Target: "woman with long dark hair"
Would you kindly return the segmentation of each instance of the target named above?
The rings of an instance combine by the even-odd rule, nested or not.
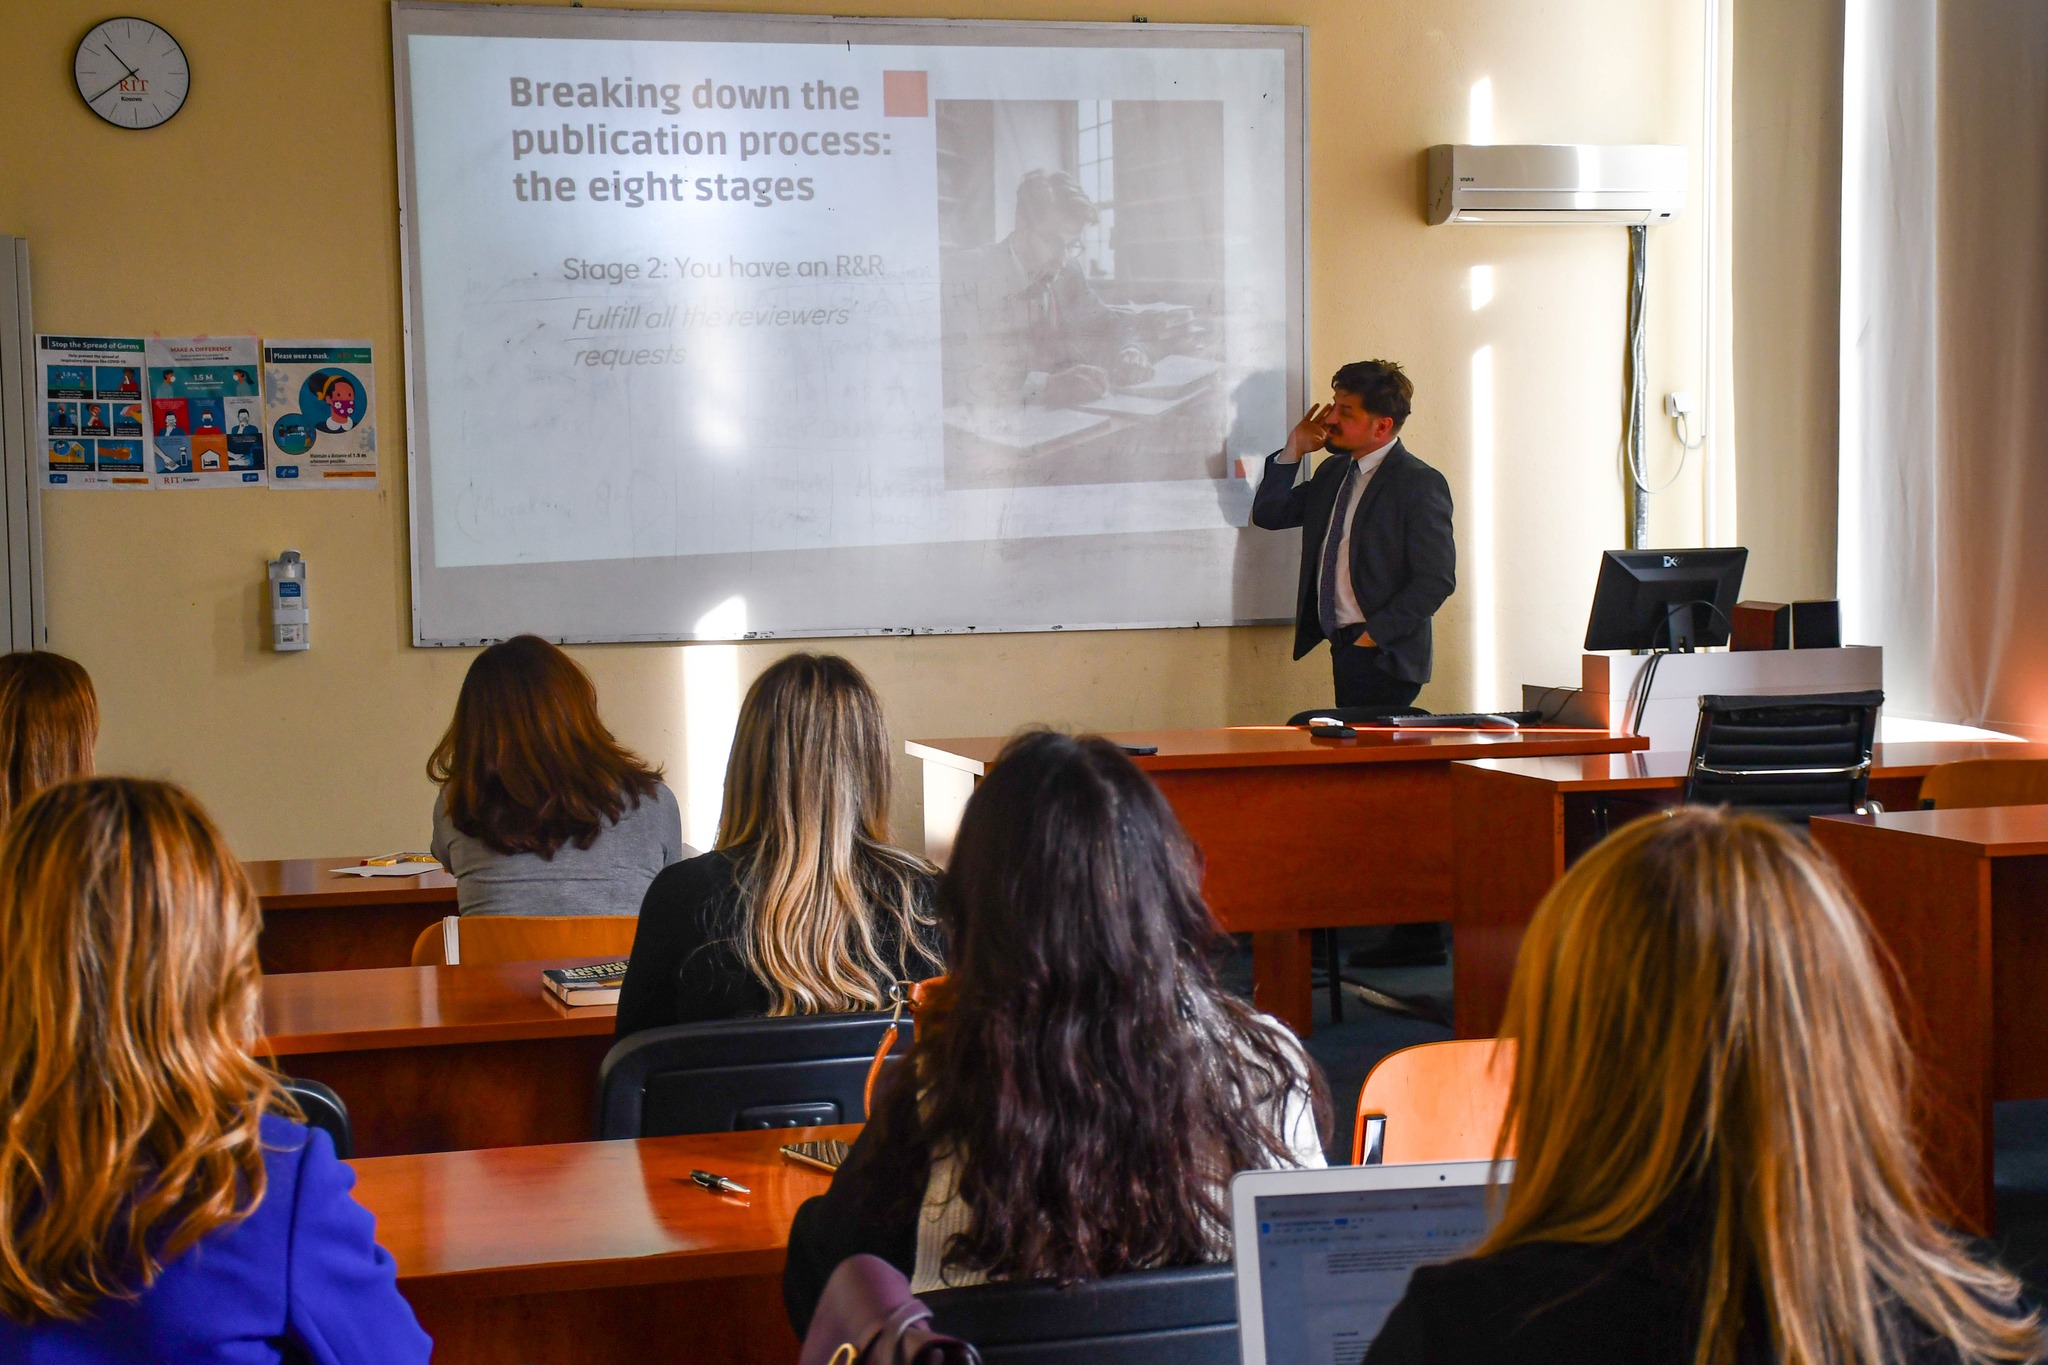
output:
[[[925,860],[888,844],[890,758],[887,732],[879,700],[860,671],[840,656],[799,653],[778,660],[749,687],[738,717],[715,850],[664,871],[646,892],[615,1026],[619,1036],[662,1025],[737,1017],[849,1012],[885,1008],[894,982],[921,980],[943,971],[931,906],[934,870]]]
[[[1368,1365],[1437,1365],[1505,1361],[1583,1365],[1939,1365],[2039,1359],[2044,1345],[2038,1317],[2020,1305],[2018,1282],[1942,1226],[1915,1143],[1909,1058],[1867,922],[1830,865],[1779,822],[1693,808],[1636,822],[1591,851],[1543,900],[1522,943],[1501,1034],[1518,1042],[1500,1151],[1515,1143],[1515,1172],[1497,1225],[1471,1258],[1419,1269],[1366,1357]]]
[[[433,853],[457,879],[459,913],[515,915],[635,914],[647,887],[664,867],[696,853],[682,841],[679,805],[658,771],[620,745],[599,718],[594,684],[562,650],[536,636],[521,635],[479,653],[466,674],[451,724],[428,762],[428,776],[442,787],[434,809]]]
[[[1240,1169],[1322,1165],[1329,1104],[1320,1076],[1293,1035],[1221,987],[1210,963],[1222,935],[1199,892],[1198,856],[1157,789],[1111,742],[1035,732],[1012,741],[969,801],[939,893],[939,916],[949,942],[949,977],[920,1018],[918,1040],[828,1193],[803,1205],[791,1231],[784,1296],[797,1331],[804,1332],[829,1273],[848,1255],[871,1252],[898,1265],[919,1291],[996,1280],[1084,1280],[1131,1270],[1225,1260],[1231,1252],[1226,1183]]]

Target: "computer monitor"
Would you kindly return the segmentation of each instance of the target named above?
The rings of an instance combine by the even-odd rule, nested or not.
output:
[[[1746,547],[1607,551],[1603,555],[1585,643],[1586,650],[1670,650],[1685,652],[1698,647],[1727,645],[1747,556]]]

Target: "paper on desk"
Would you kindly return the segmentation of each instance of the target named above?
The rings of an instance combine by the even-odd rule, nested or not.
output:
[[[335,875],[351,875],[361,877],[410,877],[441,870],[441,865],[437,860],[403,862],[386,865],[352,865],[330,869]]]

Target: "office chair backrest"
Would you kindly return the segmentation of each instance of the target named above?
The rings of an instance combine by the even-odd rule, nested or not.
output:
[[[1416,1045],[1386,1055],[1370,1072],[1360,1092],[1354,1129],[1352,1164],[1390,1164],[1492,1159],[1513,1076],[1516,1052],[1513,1040],[1473,1039]]]
[[[1137,1272],[1060,1287],[1043,1281],[984,1285],[924,1293],[920,1297],[933,1314],[933,1329],[972,1342],[986,1365],[1152,1365],[1167,1360],[1179,1365],[1237,1365],[1239,1344],[1233,1267],[1223,1264]]]
[[[558,916],[479,915],[465,917],[449,916],[420,932],[412,948],[411,965],[484,965],[563,958],[621,958],[629,955],[638,923],[637,916],[584,915]]]
[[[624,1037],[609,1051],[600,1069],[597,1137],[607,1139],[865,1122],[864,1088],[882,1037],[893,1025],[885,1012],[726,1020],[650,1029]],[[914,1037],[914,1024],[908,1014],[894,1025],[905,1050]]]
[[[337,1092],[322,1082],[305,1078],[279,1077],[281,1087],[298,1105],[304,1115],[306,1126],[328,1133],[337,1157],[346,1161],[353,1155],[352,1127],[346,1105]]]
[[[1921,805],[1939,809],[2048,804],[2048,759],[2008,759],[1992,758],[1959,761],[1933,767],[1924,778],[1920,790]]]
[[[1801,822],[1815,815],[1851,813],[1865,805],[1877,715],[1885,697],[1881,691],[1782,696],[1702,696],[1685,794],[1687,803],[1734,806]]]

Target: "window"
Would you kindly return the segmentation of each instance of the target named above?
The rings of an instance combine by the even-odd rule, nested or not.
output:
[[[1099,220],[1085,234],[1082,245],[1082,265],[1091,278],[1105,278],[1115,275],[1114,246],[1113,101],[1102,100],[1078,101],[1078,132],[1077,177],[1084,192],[1099,210]]]

